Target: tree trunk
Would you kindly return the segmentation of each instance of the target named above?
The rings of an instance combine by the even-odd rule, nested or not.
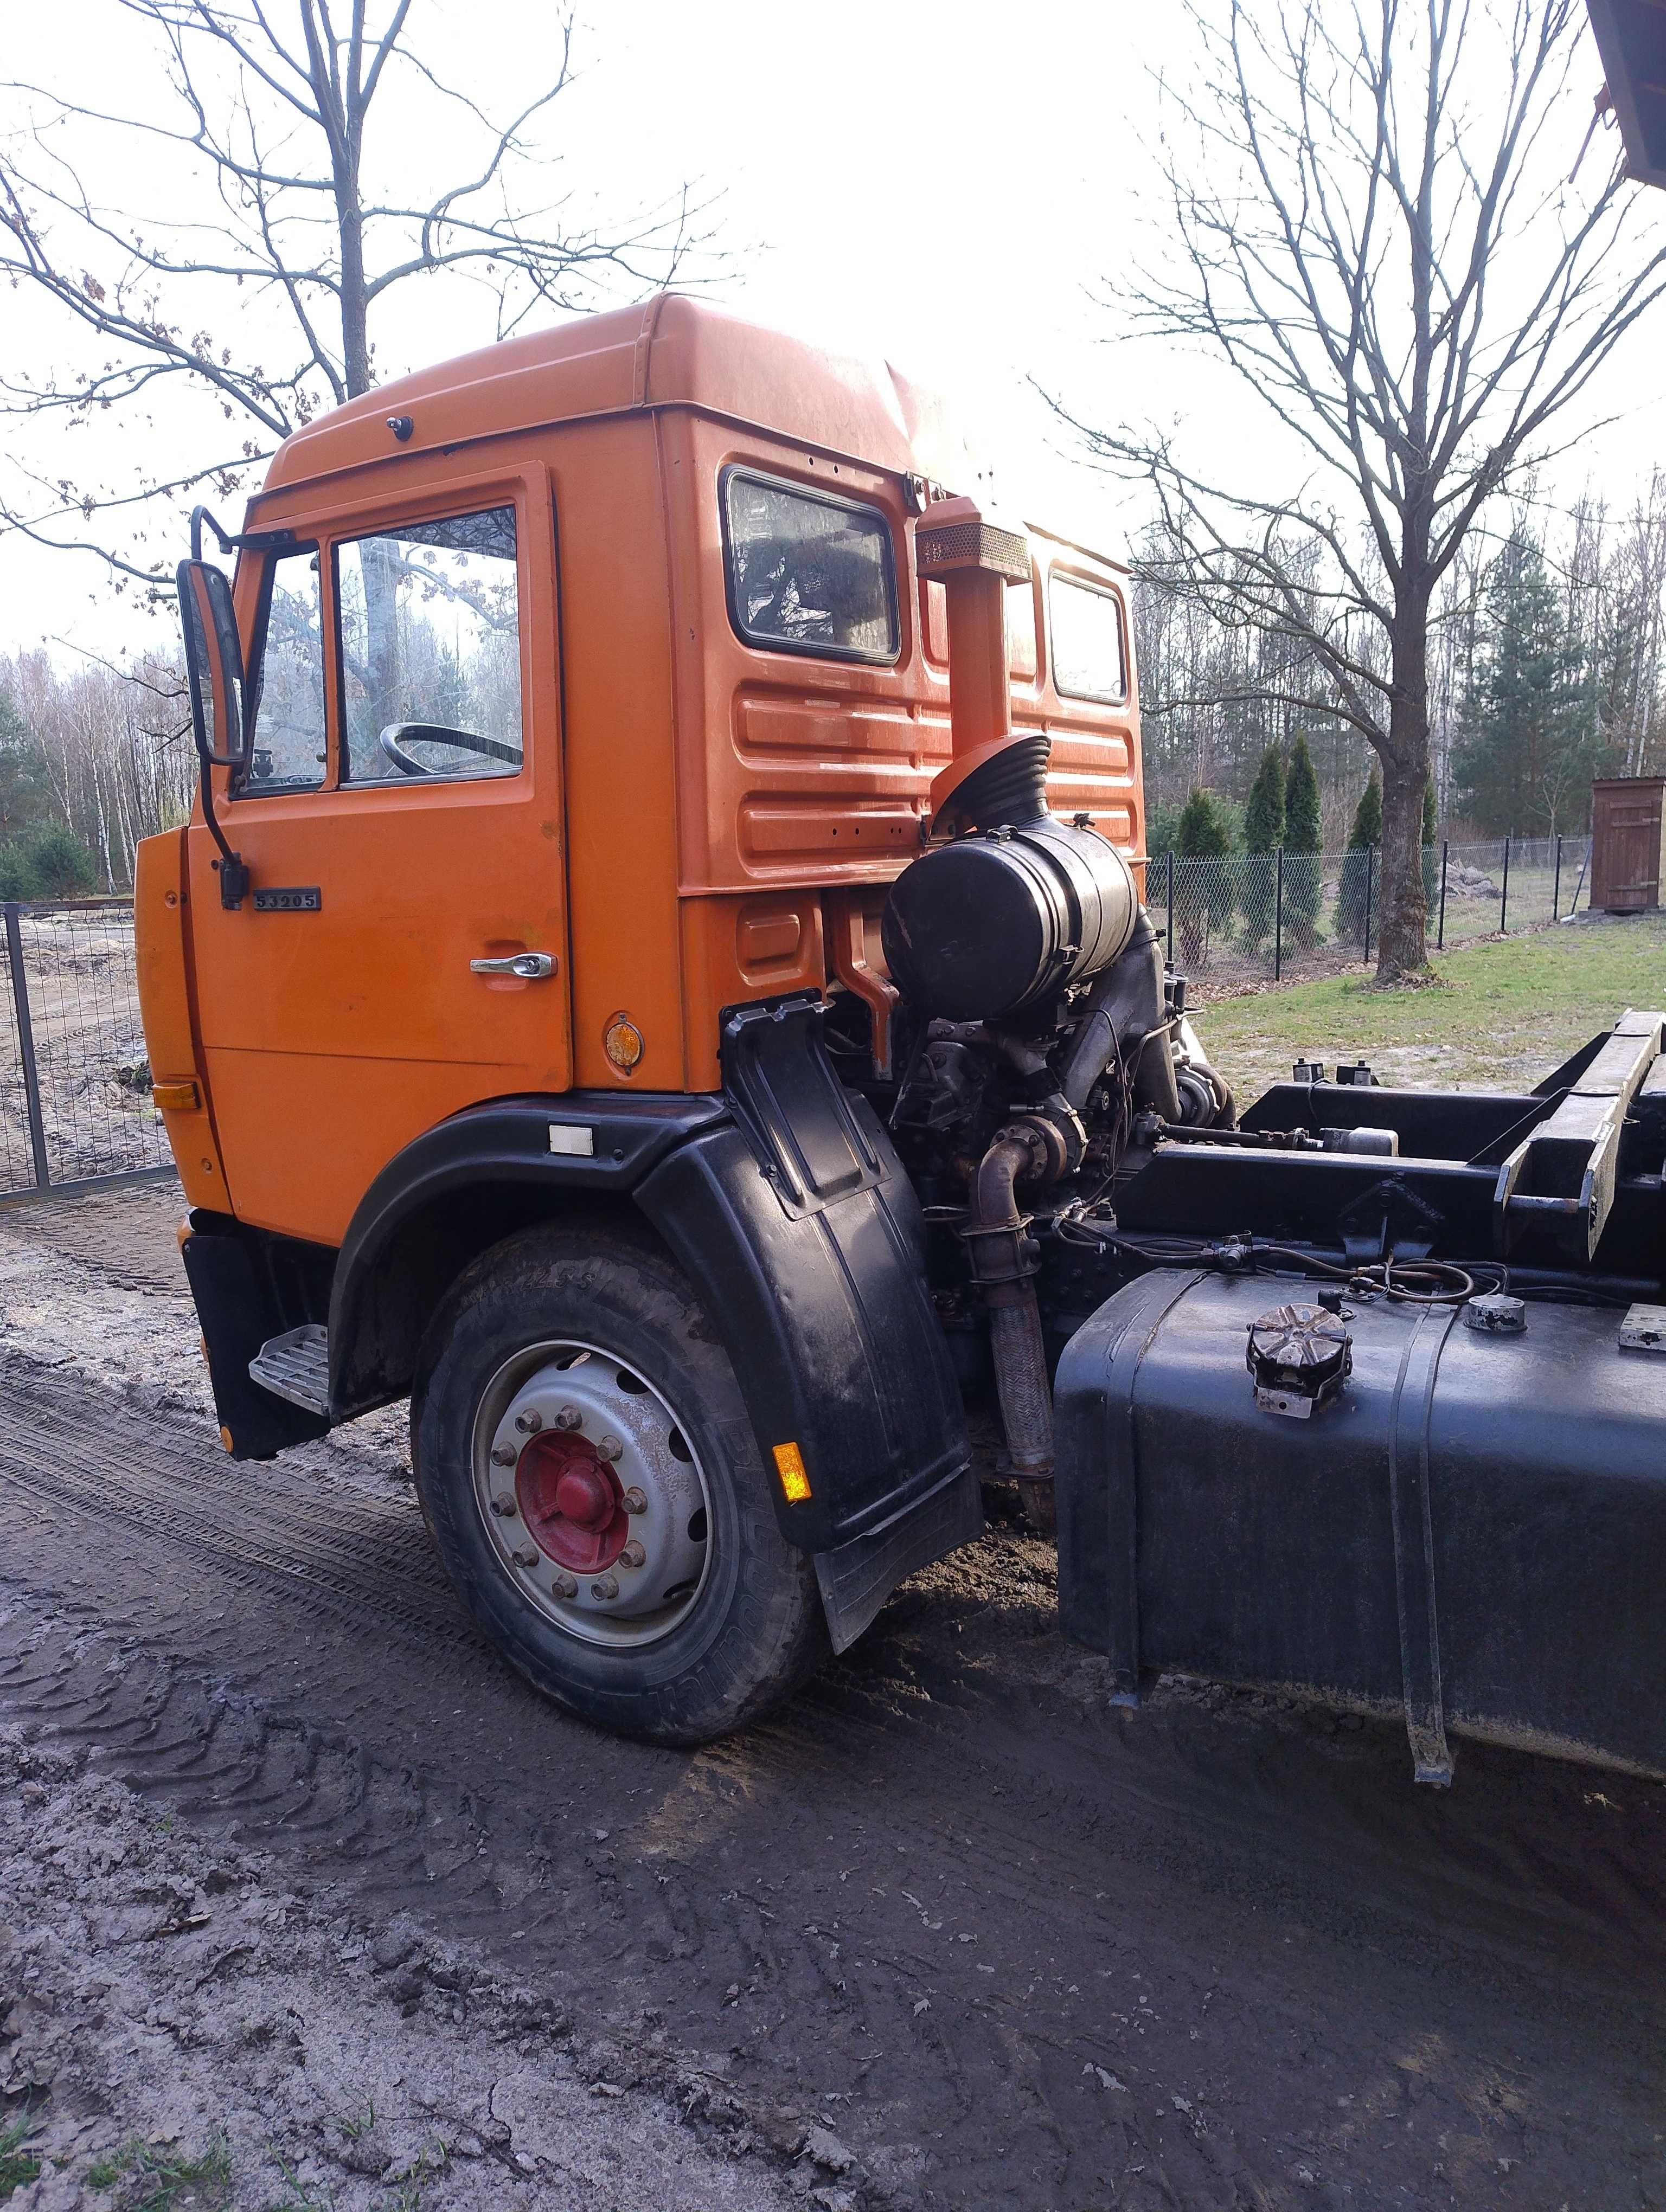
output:
[[[1430,770],[1427,675],[1429,593],[1424,590],[1407,594],[1397,609],[1393,642],[1393,684],[1387,745],[1378,747],[1383,764],[1383,820],[1377,982],[1389,985],[1426,969],[1426,915],[1422,865],[1423,799]]]

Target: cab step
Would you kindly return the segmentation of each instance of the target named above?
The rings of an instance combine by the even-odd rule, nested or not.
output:
[[[308,1323],[266,1341],[249,1364],[248,1373],[253,1381],[277,1395],[319,1416],[329,1415],[329,1362],[327,1328],[319,1323]]]

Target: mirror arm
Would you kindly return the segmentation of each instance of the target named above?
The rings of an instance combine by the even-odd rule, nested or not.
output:
[[[190,520],[192,560],[201,561],[204,524],[212,531],[223,554],[242,550],[263,550],[295,544],[295,532],[285,528],[238,533],[228,533],[204,504],[192,508]]]
[[[239,854],[232,849],[217,819],[212,788],[211,769],[204,763],[200,776],[200,793],[204,821],[222,857],[213,865],[218,872],[222,908],[236,911],[250,890],[250,871]]]

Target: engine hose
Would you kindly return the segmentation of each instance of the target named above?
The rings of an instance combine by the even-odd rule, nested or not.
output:
[[[975,1285],[989,1313],[991,1346],[1002,1423],[1027,1522],[1039,1532],[1051,1532],[1055,1526],[1052,1397],[1035,1285],[1040,1255],[1026,1231],[1030,1218],[1019,1212],[1015,1193],[1016,1182],[1025,1174],[1044,1171],[1049,1152],[1043,1136],[1016,1122],[1001,1130],[984,1154],[975,1177],[970,1217],[962,1231]]]
[[[1079,1113],[1115,1051],[1121,1053],[1131,1075],[1135,1103],[1155,1108],[1166,1119],[1179,1121],[1183,1116],[1164,1006],[1164,963],[1160,936],[1143,907],[1128,945],[1094,984],[1088,996],[1086,1012],[1067,1055],[1060,1086],[1066,1101]]]

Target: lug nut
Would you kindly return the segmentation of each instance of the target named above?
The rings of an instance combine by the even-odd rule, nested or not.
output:
[[[537,1565],[540,1556],[536,1547],[531,1545],[522,1545],[515,1549],[512,1555],[515,1565],[528,1570]]]
[[[615,1436],[605,1435],[596,1447],[598,1457],[606,1462],[617,1462],[622,1455],[623,1449],[623,1442]]]
[[[633,1486],[624,1491],[622,1500],[624,1510],[629,1515],[641,1515],[648,1510],[648,1500],[643,1490],[640,1486]]]
[[[552,1594],[560,1599],[569,1600],[577,1597],[579,1586],[575,1577],[564,1571],[556,1572],[552,1580]]]
[[[621,1564],[629,1568],[641,1568],[645,1563],[647,1555],[644,1546],[640,1542],[633,1540],[626,1543],[620,1554]]]
[[[573,1431],[581,1427],[583,1416],[578,1407],[569,1404],[561,1407],[555,1417],[554,1425],[559,1430],[565,1431]]]
[[[543,1427],[543,1417],[535,1408],[527,1408],[515,1415],[515,1425],[518,1430],[528,1435],[538,1432]]]
[[[519,1456],[516,1449],[512,1443],[503,1443],[494,1447],[490,1455],[493,1463],[500,1467],[508,1467],[514,1465]]]
[[[491,1500],[491,1512],[500,1517],[512,1517],[517,1513],[517,1504],[514,1495],[506,1492],[495,1495]]]
[[[610,1600],[618,1596],[620,1585],[612,1575],[606,1575],[593,1582],[591,1587],[593,1597],[598,1600]]]

